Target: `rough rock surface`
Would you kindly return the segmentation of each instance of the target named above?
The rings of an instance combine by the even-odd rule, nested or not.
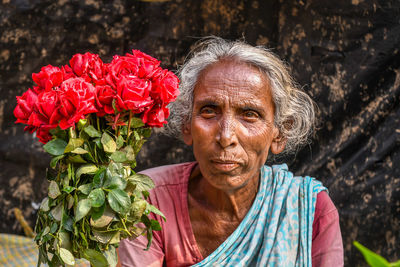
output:
[[[19,207],[33,227],[35,219],[35,209],[46,193],[47,187],[45,172],[50,159],[33,136],[23,132],[23,126],[14,124],[13,109],[16,103],[15,98],[32,85],[31,74],[47,64],[62,65],[74,54],[89,51],[100,54],[104,61],[109,61],[114,54],[123,54],[133,48],[142,50],[160,59],[167,68],[176,69],[198,37],[213,35],[231,39],[244,37],[249,43],[269,46],[292,66],[295,77],[320,107],[320,126],[313,143],[286,160],[297,174],[307,174],[319,178],[329,188],[331,196],[339,210],[344,241],[346,266],[362,265],[363,260],[352,244],[355,239],[392,261],[400,258],[400,166],[400,104],[400,0],[332,0],[248,1],[241,0],[167,1],[130,1],[126,0],[106,1],[82,0],[78,1],[60,0],[1,0],[0,5],[0,191],[0,232],[24,234],[10,209]],[[141,169],[159,165],[192,160],[191,151],[178,141],[160,135],[156,131],[140,153],[139,164]]]

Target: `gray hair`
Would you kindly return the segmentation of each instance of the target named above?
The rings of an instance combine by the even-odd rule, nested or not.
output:
[[[216,37],[210,37],[200,41],[191,52],[185,62],[177,72],[181,81],[180,86],[180,94],[175,102],[170,104],[171,113],[165,130],[166,134],[182,138],[182,131],[184,124],[190,122],[193,105],[193,93],[200,73],[209,66],[222,60],[233,60],[246,63],[257,68],[268,77],[272,90],[272,95],[275,105],[274,124],[279,129],[281,137],[286,139],[287,143],[284,152],[288,153],[295,152],[299,147],[307,142],[310,135],[314,131],[315,117],[315,105],[311,98],[303,91],[293,79],[289,73],[288,66],[273,53],[269,50],[261,46],[254,47],[241,41],[229,41]]]

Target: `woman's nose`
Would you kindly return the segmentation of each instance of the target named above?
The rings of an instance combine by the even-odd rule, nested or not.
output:
[[[236,145],[238,141],[237,139],[236,132],[236,124],[234,120],[234,119],[227,117],[222,117],[219,122],[219,127],[218,132],[216,138],[217,142],[221,145],[222,148],[227,148],[227,147]]]

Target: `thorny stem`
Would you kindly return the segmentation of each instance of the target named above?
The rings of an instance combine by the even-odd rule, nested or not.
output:
[[[100,126],[100,122],[99,117],[96,116],[97,124],[97,130],[100,131],[101,131]]]

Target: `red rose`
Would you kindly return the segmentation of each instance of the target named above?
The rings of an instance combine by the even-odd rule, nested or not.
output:
[[[159,61],[153,57],[139,50],[132,50],[132,54],[126,53],[126,56],[134,58],[141,59],[150,63],[151,63],[157,67],[160,65],[160,61]]]
[[[54,87],[58,87],[63,81],[63,73],[61,69],[57,67],[55,67],[51,65],[47,65],[47,66],[41,68],[41,71],[38,73],[33,73],[32,76],[33,81],[42,89],[46,90],[50,90]]]
[[[158,105],[154,105],[149,109],[148,109],[143,113],[142,118],[143,122],[147,125],[151,127],[162,127],[164,123],[165,124],[167,123],[166,119],[168,118],[169,114],[169,110],[167,107],[163,107]]]
[[[155,72],[159,69],[160,61],[159,61],[152,57],[138,50],[132,50],[132,54],[127,53],[126,56],[130,58],[135,59],[137,60],[136,64],[140,67],[139,68],[137,75],[141,78],[151,78]]]
[[[121,76],[117,84],[117,107],[121,110],[131,110],[135,113],[140,113],[144,111],[146,107],[152,104],[153,102],[149,95],[151,87],[151,82],[148,80],[138,78],[134,76]]]
[[[107,66],[108,72],[106,78],[107,83],[111,86],[115,88],[120,76],[137,76],[139,69],[139,67],[137,63],[137,59],[135,58],[124,56],[114,56],[112,62],[108,65]]]
[[[28,120],[32,113],[36,104],[38,96],[36,92],[30,89],[29,89],[21,96],[17,96],[17,105],[13,112],[15,117],[17,118],[16,123],[23,123],[27,124]]]
[[[56,128],[54,127],[42,126],[44,127],[38,127],[36,130],[36,135],[41,143],[45,144],[49,141],[52,140],[52,136],[49,131],[52,129]]]
[[[115,113],[113,108],[112,103],[116,96],[116,90],[114,90],[111,86],[107,85],[98,85],[96,86],[97,96],[97,103],[99,112],[96,114],[100,117],[104,116],[106,114],[111,114]]]
[[[63,74],[63,78],[64,80],[68,80],[69,78],[73,78],[77,77],[70,66],[66,65],[61,68]]]
[[[160,102],[165,105],[175,100],[179,94],[179,89],[178,91],[179,84],[179,80],[176,75],[171,72],[167,70],[163,70],[157,73],[153,80],[154,80],[150,96],[158,102]]]
[[[35,116],[31,118],[31,124],[35,126],[41,126],[45,125],[53,128],[57,127],[58,122],[61,118],[61,117],[58,111],[59,107],[58,96],[58,91],[52,90],[43,92],[38,95],[38,100],[36,104],[36,108],[37,112],[35,112]]]
[[[59,123],[60,128],[64,130],[75,125],[80,119],[84,119],[87,114],[97,112],[95,105],[95,87],[81,78],[72,78],[64,82],[63,82],[59,91],[59,100],[60,104],[59,108],[59,112],[61,116],[61,119]]]
[[[98,55],[87,52],[88,53],[82,54],[75,54],[70,61],[70,65],[74,73],[78,76],[83,78],[90,83],[93,79],[94,84],[95,82],[103,78],[105,72],[104,64]]]

